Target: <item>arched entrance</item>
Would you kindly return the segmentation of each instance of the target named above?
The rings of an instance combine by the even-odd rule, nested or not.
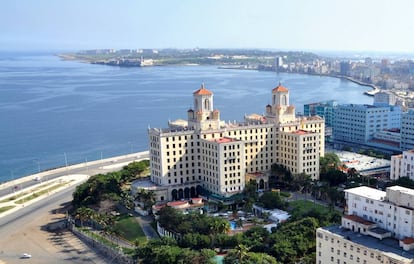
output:
[[[187,186],[184,190],[184,198],[190,198],[190,190]]]
[[[190,197],[197,197],[197,195],[195,187],[191,187],[190,190]]]
[[[259,189],[265,189],[265,184],[263,179],[262,178],[259,182]]]
[[[178,199],[180,200],[184,198],[184,196],[183,189],[179,189],[178,192]]]
[[[171,194],[172,196],[172,200],[178,200],[178,193],[176,189],[173,189]]]

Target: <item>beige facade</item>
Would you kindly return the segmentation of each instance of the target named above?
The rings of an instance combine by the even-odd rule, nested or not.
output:
[[[324,155],[324,120],[319,117],[296,118],[294,107],[289,105],[289,91],[281,85],[272,90],[272,105],[266,107],[266,115],[247,115],[244,122],[236,123],[226,123],[220,120],[220,112],[213,106],[213,93],[203,86],[193,93],[194,107],[187,111],[187,120],[178,120],[170,123],[168,129],[149,128],[151,172],[151,181],[160,186],[168,186],[170,193],[168,199],[172,200],[192,197],[196,193],[198,188],[202,187],[212,193],[224,197],[228,197],[244,190],[246,173],[269,173],[272,164],[276,163],[287,166],[293,174],[307,173],[314,179],[319,179],[319,157]]]
[[[320,141],[319,134],[315,132],[311,132],[304,130],[299,130],[292,132],[279,132],[280,143],[278,148],[279,152],[279,156],[278,163],[284,164],[287,169],[291,171],[293,175],[303,173],[310,175],[312,179],[318,179],[319,175],[319,143]]]

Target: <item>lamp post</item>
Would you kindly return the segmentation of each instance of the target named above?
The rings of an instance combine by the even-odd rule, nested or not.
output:
[[[88,160],[86,156],[85,159],[85,165],[87,169],[88,173],[89,171]]]
[[[133,145],[131,141],[128,142],[130,146],[130,154],[134,153],[133,152]]]
[[[67,167],[68,166],[67,155],[65,151],[64,153],[65,163],[65,167]]]
[[[38,174],[39,172],[40,174],[40,161],[37,159],[36,159],[32,161],[37,163]]]

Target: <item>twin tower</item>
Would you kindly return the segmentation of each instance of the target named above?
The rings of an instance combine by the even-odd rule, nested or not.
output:
[[[217,129],[221,128],[225,125],[223,121],[220,120],[220,112],[218,109],[214,109],[213,104],[213,93],[205,88],[204,84],[202,84],[200,89],[196,90],[193,94],[194,104],[193,109],[188,109],[188,128],[198,130]],[[272,104],[267,105],[264,117],[267,123],[273,123],[275,124],[295,121],[295,108],[293,105],[289,105],[289,90],[280,84],[272,90]]]

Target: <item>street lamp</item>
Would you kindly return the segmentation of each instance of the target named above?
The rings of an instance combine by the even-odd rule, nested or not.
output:
[[[40,173],[40,161],[37,159],[36,159],[32,161],[37,163],[38,173]]]
[[[65,164],[66,168],[68,166],[67,157],[66,151],[65,153],[64,151]]]
[[[134,153],[133,152],[133,145],[131,141],[127,142],[130,144],[130,154]]]

